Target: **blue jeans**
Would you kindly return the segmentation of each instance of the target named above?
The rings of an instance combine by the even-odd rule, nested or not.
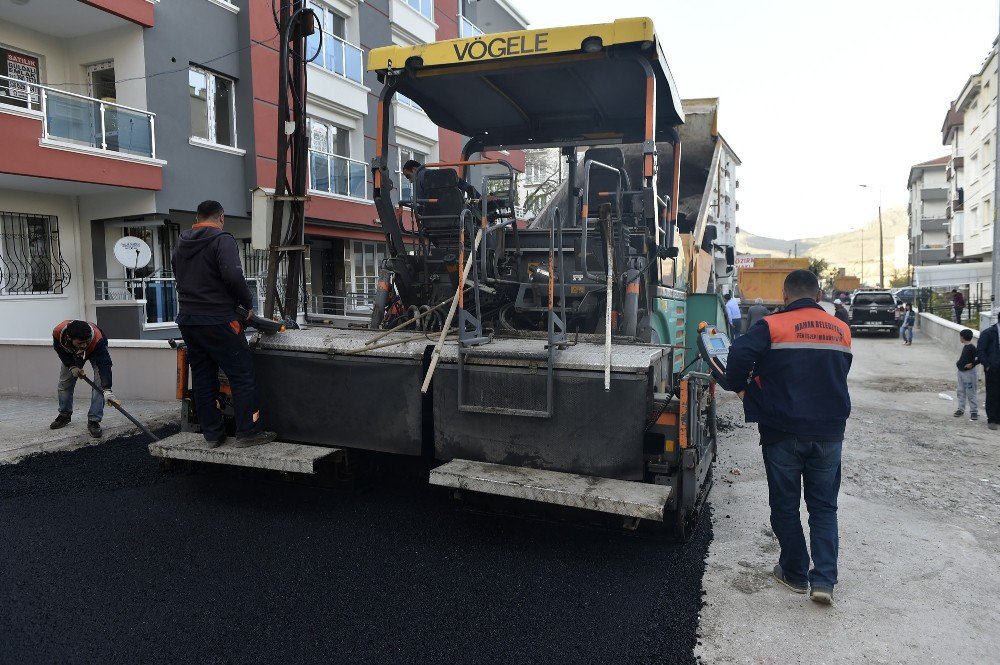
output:
[[[70,416],[73,411],[73,399],[77,378],[72,375],[69,368],[61,364],[57,394],[58,396],[59,414]],[[103,417],[105,402],[102,392],[95,391],[89,385],[83,384],[90,395],[90,407],[88,413],[88,421],[100,423]],[[90,377],[98,387],[102,386],[100,375],[96,365],[91,361],[92,376]]]
[[[904,342],[911,343],[913,336],[913,326],[907,326],[901,327],[901,335]]]
[[[842,441],[832,442],[798,441],[791,439],[761,446],[768,483],[771,525],[780,545],[779,566],[792,583],[803,584],[807,581],[813,586],[833,588],[837,581],[837,561],[839,544],[837,518],[837,502],[841,479],[841,463]],[[809,516],[810,546],[807,550],[799,513],[800,494],[804,494]],[[810,549],[813,567],[810,571]]]
[[[742,320],[743,319],[739,318],[731,321],[732,339],[733,341],[738,338],[741,334],[741,328]]]

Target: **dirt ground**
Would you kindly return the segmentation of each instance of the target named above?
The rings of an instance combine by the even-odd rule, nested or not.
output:
[[[984,396],[980,377],[980,421],[952,417],[957,403],[938,394],[954,397],[956,360],[930,339],[917,336],[912,348],[886,338],[856,338],[850,382],[853,410],[845,438],[839,515],[840,539],[839,581],[833,607],[822,607],[777,585],[769,576],[778,555],[778,545],[769,527],[766,484],[755,426],[744,424],[739,400],[727,397],[719,412],[723,423],[712,503],[715,538],[708,557],[697,655],[706,663],[994,663],[1000,648],[1000,610],[988,592],[1000,575],[1000,431],[988,431],[982,406]]]

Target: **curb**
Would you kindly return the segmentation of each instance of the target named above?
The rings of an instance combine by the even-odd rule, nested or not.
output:
[[[93,438],[86,431],[44,441],[29,443],[16,448],[0,452],[0,465],[9,464],[15,464],[28,456],[36,454],[78,449],[90,445],[97,445],[124,436],[138,433],[142,431],[130,422],[105,428],[102,438],[98,439]],[[151,430],[176,421],[176,414],[164,414],[150,418],[144,424]]]

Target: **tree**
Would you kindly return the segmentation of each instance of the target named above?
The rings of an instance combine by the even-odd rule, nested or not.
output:
[[[908,286],[910,285],[910,280],[909,271],[906,269],[899,269],[893,271],[890,277],[889,285],[894,288]]]
[[[818,278],[822,278],[824,274],[829,271],[830,267],[827,260],[821,258],[809,257],[809,263],[808,270],[814,273]]]
[[[525,150],[525,173],[522,178],[523,196],[523,207],[527,210],[537,213],[543,208],[551,195],[555,193],[562,181],[561,157],[558,149],[540,149],[536,150]]]

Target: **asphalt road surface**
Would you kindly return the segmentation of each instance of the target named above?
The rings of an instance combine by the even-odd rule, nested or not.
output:
[[[386,473],[361,490],[332,490],[221,473],[162,472],[146,452],[146,441],[137,436],[79,450],[40,455],[0,470],[0,663],[53,662],[352,662],[694,662],[704,560],[712,533],[707,515],[691,543],[678,545],[571,525],[462,511],[442,490]]]

